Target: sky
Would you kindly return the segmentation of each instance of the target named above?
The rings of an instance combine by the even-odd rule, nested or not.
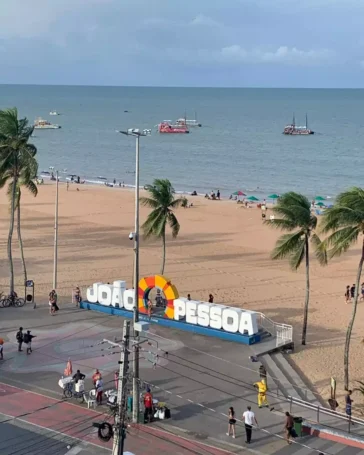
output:
[[[0,83],[33,84],[96,85],[242,87],[304,87],[347,88],[364,87],[364,35],[361,31],[364,23],[364,0],[125,0],[10,0],[0,0]]]

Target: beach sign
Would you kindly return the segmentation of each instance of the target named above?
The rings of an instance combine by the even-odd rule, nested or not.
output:
[[[142,278],[139,282],[138,289],[138,312],[141,320],[159,323],[163,325],[210,335],[214,332],[214,334],[229,334],[249,338],[248,344],[259,341],[258,313],[251,311],[225,305],[187,299],[179,296],[178,290],[167,277],[160,275],[155,275]],[[119,280],[107,284],[99,282],[95,283],[87,289],[87,301],[81,303],[81,308],[93,309],[126,317],[132,317],[134,306],[134,289],[126,289],[126,281]],[[165,296],[165,308],[162,313],[149,318],[148,313],[148,302],[150,291],[155,288],[159,289]]]

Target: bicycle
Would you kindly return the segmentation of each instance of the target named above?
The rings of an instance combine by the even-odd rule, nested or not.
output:
[[[63,396],[66,398],[76,398],[80,404],[83,404],[85,401],[85,391],[77,392],[73,390],[73,386],[74,382],[72,381],[65,385],[64,389],[63,390]]]
[[[17,307],[21,307],[25,305],[25,299],[14,296],[8,295],[8,296],[1,294],[0,295],[0,306],[3,307],[8,307],[12,306]]]

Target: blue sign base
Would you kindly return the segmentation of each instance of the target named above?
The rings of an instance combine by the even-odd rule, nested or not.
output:
[[[214,337],[243,344],[250,345],[260,342],[260,334],[250,335],[245,335],[238,333],[231,333],[221,330],[190,324],[184,321],[178,321],[158,316],[152,316],[151,319],[146,315],[139,313],[139,320],[157,324],[166,327],[191,332],[202,335]],[[106,314],[120,316],[126,318],[133,318],[133,312],[123,309],[101,305],[97,303],[91,303],[87,301],[80,302],[80,309],[96,311]]]

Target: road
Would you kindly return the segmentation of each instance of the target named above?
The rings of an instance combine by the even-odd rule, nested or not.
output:
[[[187,434],[189,439],[226,448],[232,453],[248,453],[286,455],[292,454],[305,455],[318,454],[320,449],[329,454],[341,453],[342,446],[324,441],[323,447],[315,447],[323,442],[314,438],[306,438],[293,447],[288,447],[283,439],[283,415],[277,408],[285,409],[272,390],[269,399],[274,410],[257,409],[256,394],[253,384],[259,378],[257,371],[259,364],[250,362],[249,356],[253,354],[250,347],[168,329],[152,326],[148,334],[149,343],[142,344],[141,375],[143,386],[150,385],[154,396],[168,404],[172,412],[170,424]],[[90,378],[94,369],[98,367],[102,371],[106,388],[113,387],[119,352],[97,343],[104,338],[121,338],[122,319],[68,307],[63,308],[55,317],[48,316],[47,308],[2,309],[1,314],[0,336],[7,339],[4,349],[5,359],[0,365],[2,381],[17,387],[35,391],[59,400],[61,390],[57,384],[68,359],[72,360],[74,370],[79,369]],[[234,407],[239,418],[249,404],[255,412],[259,423],[259,430],[254,431],[254,442],[243,452],[244,441],[242,421],[237,422],[238,439],[234,440],[226,436],[227,416],[229,406]],[[15,334],[20,325],[32,329],[35,336],[32,356],[27,356],[16,351]],[[362,453],[354,448],[354,452],[344,452],[348,455]],[[152,366],[158,353],[156,368]],[[85,386],[92,388],[89,378]],[[7,413],[1,407],[0,403],[0,412]],[[130,367],[134,363],[131,357]]]

